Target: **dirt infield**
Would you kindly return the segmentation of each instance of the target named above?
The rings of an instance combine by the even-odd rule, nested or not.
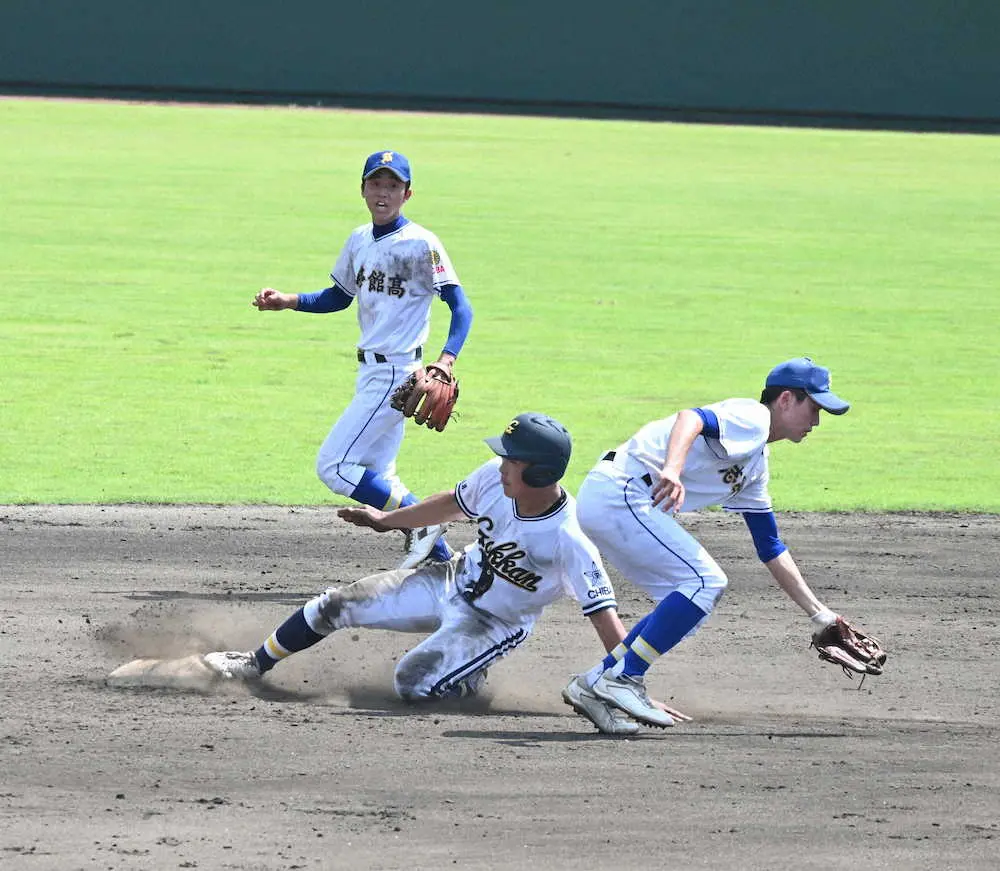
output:
[[[139,656],[174,657],[220,647],[250,649],[315,591],[396,564],[400,538],[346,527],[328,509],[257,507],[6,507],[0,507],[0,869],[84,869],[600,869],[994,869],[1000,866],[1000,591],[1000,518],[972,516],[784,516],[782,533],[821,599],[879,636],[891,654],[885,675],[858,685],[808,651],[808,622],[770,582],[739,519],[709,512],[685,522],[730,573],[731,586],[706,628],[655,666],[648,681],[652,692],[695,716],[693,723],[624,740],[604,739],[560,701],[559,691],[571,673],[595,662],[600,648],[588,623],[569,601],[552,607],[529,644],[490,672],[489,699],[470,709],[406,708],[391,697],[391,668],[413,637],[374,631],[343,632],[280,666],[256,695],[241,687],[191,691],[108,688],[103,680],[114,667]],[[643,596],[614,575],[626,625],[648,609]],[[453,544],[471,541],[471,527],[452,529]]]

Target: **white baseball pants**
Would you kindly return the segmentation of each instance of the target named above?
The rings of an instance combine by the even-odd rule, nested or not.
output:
[[[729,582],[722,569],[699,542],[677,522],[673,515],[653,505],[650,485],[609,461],[602,461],[588,474],[577,495],[577,509],[580,526],[609,562],[626,578],[658,602],[674,591],[678,591],[709,615]]]
[[[475,694],[485,679],[485,669],[529,638],[534,621],[513,625],[467,603],[455,586],[465,555],[459,552],[449,563],[435,563],[412,570],[394,570],[366,577],[345,588],[330,588],[306,604],[303,614],[313,631],[324,635],[336,629],[351,627],[379,628],[407,632],[432,632],[429,636],[400,659],[394,674],[394,690],[404,699],[413,700]]]
[[[397,386],[422,364],[419,360],[413,360],[411,354],[400,357],[389,357],[386,362],[359,362],[354,397],[335,423],[319,450],[316,465],[317,474],[332,491],[349,497],[359,484],[366,469],[389,481],[394,493],[406,493],[396,473],[396,461],[403,439],[405,418],[388,403]]]

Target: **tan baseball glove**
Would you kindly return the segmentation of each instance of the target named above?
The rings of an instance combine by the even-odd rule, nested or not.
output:
[[[446,369],[434,363],[411,374],[394,392],[390,400],[391,406],[406,417],[412,417],[416,423],[437,431],[443,431],[451,417],[459,396],[459,381]]]

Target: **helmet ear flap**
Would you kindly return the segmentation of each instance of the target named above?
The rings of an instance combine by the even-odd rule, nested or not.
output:
[[[522,470],[522,479],[525,484],[530,487],[539,488],[546,487],[556,483],[562,476],[562,470],[556,468],[542,463],[531,463]]]

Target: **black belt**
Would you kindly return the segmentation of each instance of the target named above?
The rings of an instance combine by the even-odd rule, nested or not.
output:
[[[387,356],[377,352],[367,352],[367,353],[371,353],[376,363],[384,363],[388,362]],[[420,360],[422,356],[422,347],[417,347],[412,353],[412,358],[415,360]],[[366,351],[359,348],[357,351],[357,358],[359,362],[364,362],[366,361]]]
[[[616,451],[609,451],[602,457],[602,461],[606,461],[613,462],[616,456]],[[653,482],[652,477],[648,472],[639,478],[648,486],[652,486]]]

